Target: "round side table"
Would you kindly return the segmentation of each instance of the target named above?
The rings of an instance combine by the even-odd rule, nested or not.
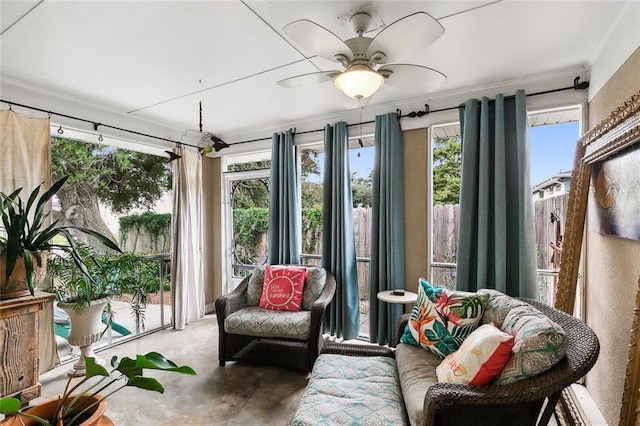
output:
[[[397,290],[389,290],[385,291],[382,291],[377,294],[377,298],[381,301],[389,303],[406,304],[410,304],[414,303],[417,299],[417,294],[409,291],[405,290],[403,295],[392,294]]]

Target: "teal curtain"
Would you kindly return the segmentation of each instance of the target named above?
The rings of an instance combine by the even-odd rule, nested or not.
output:
[[[296,178],[297,174],[294,153],[293,134],[290,130],[279,134],[273,134],[270,182],[269,224],[268,237],[268,264],[300,264],[299,234],[298,202]]]
[[[401,129],[397,113],[376,116],[375,125],[374,146],[375,150],[373,174],[373,193],[371,235],[370,290],[369,298],[370,304],[369,321],[370,341],[395,346],[396,338],[396,320],[402,313],[402,305],[382,302],[377,299],[377,293],[386,290],[405,289],[404,256],[404,194],[403,187],[404,183],[403,144]]]
[[[462,139],[462,173],[457,260],[457,290],[472,291],[481,288],[493,288],[512,296],[537,297],[536,250],[532,194],[529,173],[529,154],[527,131],[526,97],[524,91],[519,90],[514,97],[497,96],[494,102],[486,98],[467,100],[460,112]]]
[[[323,266],[335,276],[337,285],[334,298],[327,308],[324,319],[325,332],[329,332],[333,336],[351,339],[358,337],[360,316],[353,219],[353,211],[351,187],[351,176],[349,168],[349,157],[348,132],[346,123],[340,122],[333,126],[327,125],[324,131],[324,155],[323,212],[322,260]]]

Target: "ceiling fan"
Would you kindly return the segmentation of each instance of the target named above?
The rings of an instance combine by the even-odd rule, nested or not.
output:
[[[351,22],[357,36],[344,41],[325,28],[307,19],[297,20],[286,25],[283,30],[293,41],[315,55],[341,64],[345,70],[323,71],[300,75],[278,81],[279,86],[291,88],[330,81],[347,96],[359,100],[370,97],[385,83],[398,88],[424,93],[432,92],[447,79],[445,75],[433,69],[419,65],[392,63],[410,56],[428,47],[444,33],[444,28],[436,19],[424,12],[418,12],[404,17],[387,26],[372,38],[363,35],[367,30],[371,21],[370,13],[360,12],[351,16]]]

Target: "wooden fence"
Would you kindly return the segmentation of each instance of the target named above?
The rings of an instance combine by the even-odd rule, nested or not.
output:
[[[561,218],[561,231],[564,232],[564,221],[568,197],[564,195],[536,201],[534,205],[534,218],[537,250],[537,269],[552,269],[551,256],[553,252],[549,242],[555,241],[556,225],[549,220],[553,211]],[[459,205],[436,205],[433,209],[433,246],[435,262],[455,263],[458,233]],[[353,219],[356,255],[359,258],[371,258],[371,207],[359,207],[353,209]],[[303,246],[305,254],[322,254],[322,229],[305,229]],[[360,300],[369,300],[369,262],[357,262],[357,269]],[[266,233],[262,239],[260,251],[266,253]],[[308,264],[319,264],[319,261],[309,261]],[[259,264],[263,261],[261,256]]]
[[[564,233],[564,221],[566,214],[568,195],[563,195],[535,201],[534,206],[534,215],[535,237],[537,249],[537,269],[553,269],[551,258],[553,251],[549,243],[556,241],[556,223],[551,222],[551,214],[555,212],[560,219],[560,231]],[[434,261],[455,263],[457,245],[459,205],[435,205],[433,211],[433,239]]]

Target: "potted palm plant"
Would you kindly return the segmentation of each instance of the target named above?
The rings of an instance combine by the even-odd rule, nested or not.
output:
[[[86,278],[88,285],[95,283],[78,251],[70,230],[75,229],[94,237],[108,248],[120,252],[120,248],[110,238],[90,229],[61,225],[57,220],[50,223],[47,208],[52,198],[67,180],[69,176],[65,176],[56,182],[47,190],[40,194],[42,184],[38,185],[30,194],[26,200],[20,197],[22,187],[7,195],[0,191],[0,299],[32,295],[45,273],[47,253],[55,255],[67,254]],[[57,242],[61,237],[65,243]]]
[[[0,425],[5,426],[33,425],[64,426],[84,426],[101,424],[100,420],[104,418],[104,412],[106,408],[106,398],[116,392],[126,387],[133,387],[145,390],[164,393],[164,388],[157,379],[144,376],[145,370],[157,370],[192,375],[196,374],[192,368],[187,366],[178,366],[173,362],[157,352],[151,352],[144,355],[137,355],[135,359],[126,357],[120,360],[114,356],[111,360],[111,371],[96,363],[93,358],[87,358],[87,375],[74,384],[70,377],[63,394],[56,398],[25,409],[21,409],[19,397],[12,397],[0,398],[0,413],[8,416]]]
[[[78,243],[76,249],[92,278],[91,282],[75,264],[71,256],[65,255],[51,259],[47,268],[53,278],[51,287],[44,290],[54,293],[58,302],[57,307],[65,312],[71,325],[70,331],[66,338],[69,344],[80,347],[80,355],[69,371],[69,376],[80,376],[85,374],[85,359],[93,356],[97,363],[104,364],[104,360],[95,356],[92,346],[101,339],[112,319],[110,296],[122,294],[123,290],[131,290],[127,277],[137,257],[129,253],[115,255],[108,253],[99,254],[89,245]],[[142,321],[147,295],[141,288],[138,297],[130,302],[132,312],[138,321]]]

